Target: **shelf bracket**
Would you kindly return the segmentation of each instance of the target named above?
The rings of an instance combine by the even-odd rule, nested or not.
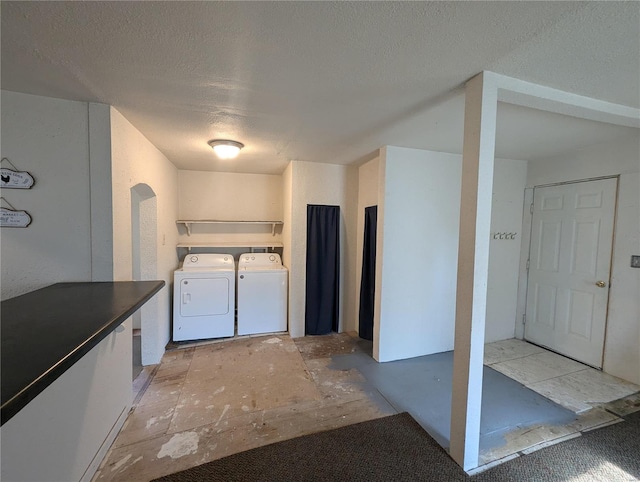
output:
[[[276,223],[272,223],[271,225],[272,229],[272,236],[275,236],[275,229]]]
[[[186,228],[187,234],[189,236],[191,236],[191,223],[187,223],[185,222],[184,224]]]

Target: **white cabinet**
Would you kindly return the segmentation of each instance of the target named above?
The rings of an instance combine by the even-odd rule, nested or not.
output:
[[[123,323],[124,331],[119,328],[112,332],[23,408],[0,428],[2,455],[1,480],[8,482],[21,481],[66,482],[90,480],[94,474],[128,414],[132,400],[131,370],[132,356],[131,318]]]

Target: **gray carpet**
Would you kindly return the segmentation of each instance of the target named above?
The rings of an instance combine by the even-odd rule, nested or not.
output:
[[[498,481],[575,482],[640,480],[640,412],[627,417],[627,421],[585,434],[581,437],[521,457],[474,476],[468,476],[453,462],[442,448],[406,413],[399,414],[316,434],[308,435],[243,452],[158,479],[163,482],[221,481],[229,482],[319,481],[446,481],[493,482]]]

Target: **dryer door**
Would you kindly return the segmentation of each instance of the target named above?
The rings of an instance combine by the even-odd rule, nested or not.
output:
[[[180,288],[180,300],[175,301],[180,303],[180,314],[184,317],[195,316],[218,315],[223,315],[229,312],[229,280],[226,278],[185,278],[181,281]]]

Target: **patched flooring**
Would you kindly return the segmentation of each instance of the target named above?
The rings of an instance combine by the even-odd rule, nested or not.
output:
[[[480,465],[502,462],[522,454],[526,454],[553,444],[577,437],[585,432],[623,421],[619,418],[640,409],[640,386],[630,383],[537,346],[518,339],[509,339],[485,345],[484,362],[486,366],[502,373],[575,414],[575,421],[565,424],[543,424],[516,427],[504,437],[504,443],[483,452],[480,456]]]
[[[358,370],[338,371],[329,368],[332,356],[362,350],[357,340],[345,334],[306,338],[293,341],[287,334],[261,337],[241,338],[167,352],[148,386],[131,412],[95,477],[94,481],[146,481],[235,453],[279,441],[397,413],[379,394],[367,389]]]
[[[515,380],[534,391],[575,413],[581,413],[604,404],[632,395],[640,390],[640,386],[631,383],[521,340],[511,339],[488,344],[485,348],[485,364]]]
[[[400,393],[389,391],[392,385],[382,372],[401,362],[389,362],[381,372],[372,360],[358,367],[357,360],[363,361],[370,355],[371,343],[343,333],[292,340],[287,334],[238,338],[172,350],[165,354],[160,365],[151,370],[147,366],[133,386],[141,389],[129,416],[95,476],[93,481],[146,481],[255,447],[380,417],[407,410],[420,422],[420,411],[404,405],[422,385],[417,383],[401,384]],[[620,421],[619,417],[640,409],[640,388],[520,340],[507,340],[486,345],[485,364],[576,413],[569,423],[516,426],[504,436],[504,442],[482,451],[480,465],[500,462],[576,436],[586,431]],[[441,407],[442,417],[449,419],[449,403],[430,403]]]

